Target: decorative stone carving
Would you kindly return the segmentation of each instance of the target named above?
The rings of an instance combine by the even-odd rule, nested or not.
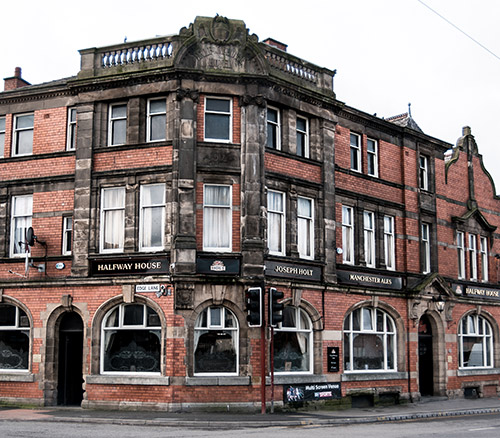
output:
[[[197,103],[199,100],[199,92],[196,90],[187,89],[183,88],[180,88],[176,90],[176,99],[179,101],[188,98]]]
[[[240,97],[240,106],[253,105],[255,105],[262,108],[265,108],[267,103],[265,99],[262,95],[253,96],[246,94]]]
[[[124,303],[133,303],[135,300],[135,291],[133,285],[123,285],[122,288],[123,299]]]
[[[292,305],[295,307],[299,307],[301,302],[303,289],[293,289],[292,292]]]
[[[194,299],[194,284],[185,284],[180,285],[176,285],[175,290],[175,305],[176,309],[191,310],[193,309]]]
[[[223,302],[225,297],[226,290],[226,286],[220,285],[211,285],[212,298],[214,305],[218,306],[222,305]]]
[[[72,303],[73,299],[71,295],[67,294],[68,295],[63,295],[61,298],[61,303],[62,307],[63,307],[69,311],[73,310],[72,309]]]

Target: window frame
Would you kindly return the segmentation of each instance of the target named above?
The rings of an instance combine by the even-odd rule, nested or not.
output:
[[[284,192],[273,190],[268,190],[267,193],[267,247],[270,255],[282,256],[286,256],[286,197]],[[270,215],[277,215],[280,219],[280,233],[281,251],[275,251],[270,248],[270,243],[271,229],[270,231],[271,222],[269,218]],[[269,198],[271,193],[275,194],[280,196],[282,201],[282,211],[276,210],[271,210],[270,205]]]
[[[6,116],[2,115],[1,117],[0,115],[0,158],[4,158],[5,154],[5,145],[6,125]]]
[[[462,231],[457,231],[457,237],[456,235],[457,245],[458,268],[458,279],[466,279],[466,271],[465,248],[465,233]]]
[[[227,143],[233,143],[233,100],[231,97],[215,96],[205,96],[204,103],[204,124],[203,135],[204,141],[212,142]],[[228,117],[228,139],[213,137],[207,137],[207,114],[211,114]],[[207,109],[207,102],[210,100],[223,100],[229,102],[229,112],[210,110]]]
[[[117,102],[109,105],[108,120],[108,146],[117,146],[126,145],[127,141],[128,107],[127,102]],[[123,143],[114,143],[113,139],[115,131],[115,123],[125,120],[125,124],[124,141]],[[125,109],[125,116],[113,117],[113,108],[119,107],[124,105]]]
[[[298,196],[297,201],[297,248],[299,253],[299,257],[305,259],[309,259],[311,260],[315,258],[314,231],[314,200],[311,198],[300,196]],[[301,215],[299,212],[299,201],[301,199],[306,201],[310,203],[310,209],[311,215],[309,216]],[[308,229],[307,233],[304,237],[301,232],[301,228],[299,224],[301,220],[305,221],[308,225]],[[305,253],[300,251],[303,247],[306,250]],[[305,239],[305,243],[300,243],[304,241],[301,239]],[[309,255],[306,254],[309,252]]]
[[[487,238],[483,236],[480,236],[480,258],[481,270],[482,282],[488,282],[489,280],[489,275],[488,252],[488,245]]]
[[[366,209],[363,213],[363,226],[364,244],[365,262],[366,266],[374,268],[376,265],[376,249],[375,245],[376,239],[375,232],[376,234],[375,217],[375,213],[371,211],[366,211]]]
[[[351,132],[350,135],[350,170],[355,172],[362,173],[361,147],[362,149],[362,138],[360,134],[355,133]],[[356,142],[353,143],[353,139],[356,139]],[[354,164],[354,158],[357,161]]]
[[[100,222],[99,232],[100,236],[100,240],[99,245],[100,253],[122,253],[124,249],[125,231],[125,218],[126,196],[126,192],[125,187],[105,187],[101,189]],[[112,211],[119,211],[119,210],[123,211],[121,222],[122,233],[121,236],[121,245],[116,248],[104,248],[105,242],[105,232],[106,222],[105,217],[107,212]],[[105,208],[104,207],[106,193],[112,192],[113,191],[123,191],[123,203],[121,206]]]
[[[395,250],[395,221],[393,216],[385,215],[384,218],[384,259],[387,271],[388,270],[394,271],[396,269]],[[388,219],[390,223],[390,230],[388,230],[386,225]]]
[[[355,264],[354,243],[354,211],[353,207],[342,205],[342,260],[344,264],[353,265]],[[350,218],[349,222],[345,220],[347,211]]]
[[[26,363],[27,361],[26,368],[0,368],[0,374],[11,373],[29,373],[31,368],[31,353],[32,345],[31,332],[32,328],[30,318],[25,310],[21,308],[17,305],[10,302],[0,302],[0,307],[7,306],[15,308],[14,325],[0,325],[0,332],[24,332],[27,337],[28,345]],[[26,320],[27,325],[23,325],[20,321],[23,316]]]
[[[99,350],[100,351],[99,366],[100,374],[105,375],[122,375],[139,376],[143,375],[150,376],[157,376],[161,375],[162,363],[162,324],[160,314],[150,306],[145,303],[122,303],[115,306],[108,310],[102,320],[100,330],[101,336]],[[158,363],[159,371],[115,371],[105,370],[105,353],[106,331],[124,331],[126,330],[154,331],[159,333],[159,361]],[[124,308],[128,306],[143,306],[143,324],[125,324],[124,320],[125,316]],[[107,321],[116,309],[118,309],[118,326],[106,326]],[[158,316],[159,325],[148,325],[148,308]]]
[[[281,150],[281,112],[278,108],[271,106],[267,106],[266,116],[267,136],[266,147],[275,150]],[[276,112],[276,121],[269,120],[269,114],[270,110]],[[269,144],[271,137],[275,146]],[[270,129],[273,135],[269,136]]]
[[[62,255],[72,255],[72,248],[73,226],[73,216],[63,216],[62,241],[62,252],[61,250]],[[68,250],[68,242],[71,249]],[[68,222],[71,222],[69,227]]]
[[[232,195],[232,185],[228,184],[203,184],[203,189],[203,251],[212,252],[232,252],[232,237],[233,233],[232,226],[233,202]],[[217,247],[209,246],[206,241],[207,237],[210,233],[208,233],[208,226],[207,221],[208,216],[206,212],[209,209],[222,209],[227,210],[229,215],[228,222],[229,226],[227,232],[226,238],[228,239],[228,247]],[[228,200],[229,198],[229,204],[224,206],[222,205],[207,205],[206,201],[207,187],[225,187],[229,189]]]
[[[431,232],[429,223],[421,223],[421,242],[422,246],[421,250],[422,264],[422,273],[427,274],[431,272],[431,241],[430,232]]]
[[[33,155],[34,131],[34,122],[35,116],[34,112],[25,113],[19,114],[14,115],[13,126],[13,140],[11,156],[28,156]],[[31,146],[31,150],[26,153],[18,153],[19,141],[19,136],[21,132],[26,132],[28,131],[32,131]],[[25,117],[28,116],[32,116],[33,122],[31,127],[19,128],[17,126],[17,122],[21,117]]]
[[[67,113],[67,127],[66,150],[68,151],[72,151],[76,150],[76,140],[77,118],[77,111],[76,107],[69,107]],[[74,114],[74,119],[73,117]]]
[[[463,316],[458,323],[458,353],[459,369],[464,370],[494,368],[494,351],[495,345],[492,325],[491,325],[487,319],[475,313]],[[483,365],[475,366],[469,366],[464,364],[464,338],[473,338],[471,337],[481,338]],[[470,331],[471,321],[473,326],[473,331]],[[464,324],[466,327],[466,334],[464,331]],[[479,326],[481,323],[482,327]]]
[[[374,177],[379,177],[378,160],[378,151],[379,145],[377,140],[371,138],[367,138],[367,175]],[[373,144],[373,150],[370,150],[370,144]]]
[[[32,226],[33,210],[33,194],[26,195],[20,195],[12,196],[11,201],[11,218],[10,225],[11,229],[10,236],[10,258],[16,258],[25,257],[26,252],[30,252],[28,247],[28,250],[20,248],[19,252],[15,251],[16,239],[16,230],[18,229],[16,225],[18,219],[26,218],[25,231]],[[30,202],[28,204],[28,209],[27,214],[21,213],[16,213],[16,208],[17,200],[20,200],[22,198],[30,199]],[[25,240],[25,236],[23,236],[23,243]]]
[[[239,376],[239,359],[240,361],[239,347],[240,325],[235,313],[231,310],[224,306],[219,306],[213,305],[205,308],[198,315],[195,322],[193,332],[193,336],[196,337],[196,332],[204,331],[225,332],[231,332],[231,335],[235,351],[235,371],[231,372],[222,372],[218,371],[210,372],[196,372],[196,356],[197,346],[193,339],[193,349],[192,353],[193,361],[193,376]],[[220,324],[212,324],[211,320],[212,316],[212,309],[221,309]],[[235,323],[235,327],[226,327],[226,313],[228,311]],[[206,328],[199,324],[203,321],[203,315],[206,311]]]
[[[469,245],[468,244],[469,258],[469,279],[472,281],[478,281],[477,248],[477,238],[475,234],[470,233],[468,237],[469,237],[468,241]]]
[[[306,158],[310,158],[309,135],[309,119],[305,117],[297,115],[296,118],[296,154],[301,157]],[[300,154],[298,148],[299,140],[298,142],[299,137],[304,139],[303,144],[304,142],[304,150]],[[305,129],[299,129],[298,124],[299,119],[305,121]]]
[[[284,312],[286,307],[295,310],[295,317],[296,325],[293,327],[283,327],[283,322],[280,322],[276,328],[274,328],[274,337],[282,333],[293,333],[304,334],[307,336],[308,358],[308,369],[299,371],[278,371],[274,368],[274,374],[281,375],[313,374],[314,370],[314,352],[313,329],[312,320],[306,310],[300,307],[296,307],[288,304],[283,310]],[[274,356],[276,359],[276,351],[274,351]],[[303,322],[303,316],[307,320]],[[273,342],[274,345],[276,349],[276,342]],[[273,363],[273,368],[275,367],[275,363]]]
[[[155,183],[153,184],[144,184],[140,186],[140,203],[139,226],[139,251],[144,252],[152,252],[165,250],[165,238],[166,196],[166,183]],[[143,231],[145,228],[145,213],[147,209],[155,209],[160,208],[162,209],[160,229],[161,237],[162,242],[160,246],[145,246],[144,241],[144,235]],[[145,206],[144,199],[144,192],[147,188],[151,188],[155,186],[163,188],[162,192],[163,198],[162,202],[157,204],[153,203]]]
[[[342,340],[344,349],[344,373],[348,374],[353,373],[384,373],[397,372],[398,368],[398,333],[395,321],[387,312],[377,307],[361,306],[351,311],[344,319],[343,326]],[[354,369],[355,353],[354,349],[355,335],[375,335],[383,337],[383,368],[361,369]],[[369,311],[372,324],[372,328],[365,328],[365,311]],[[377,313],[383,314],[383,327],[380,331],[377,326],[379,321],[377,317]],[[359,311],[359,329],[354,328],[354,314]],[[393,368],[389,367],[391,351],[389,349],[389,336],[392,340],[392,358]],[[347,341],[349,345],[346,347]]]
[[[429,157],[425,155],[419,155],[419,187],[420,189],[425,191],[429,191]]]
[[[166,141],[166,124],[167,104],[165,96],[160,98],[151,98],[147,100],[147,113],[146,136],[146,142],[151,143],[151,142]],[[163,118],[164,123],[163,138],[152,139],[151,136],[153,131],[152,126],[154,118]],[[151,102],[158,102],[162,101],[165,105],[164,111],[152,113],[151,110]]]

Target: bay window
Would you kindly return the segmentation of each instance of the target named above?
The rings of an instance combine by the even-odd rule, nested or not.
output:
[[[147,142],[151,142],[165,140],[166,136],[166,101],[163,97],[162,99],[149,99],[147,105]]]
[[[231,186],[221,185],[210,185],[206,184],[204,188],[203,221],[203,249],[206,251],[221,251],[230,252],[232,249],[232,204],[231,199],[232,193]]]
[[[228,142],[232,141],[232,100],[228,98],[205,97],[205,114],[204,139],[224,142]]]
[[[139,247],[141,251],[149,251],[162,250],[164,246],[165,212],[165,184],[153,184],[149,185],[142,185],[140,192],[140,213],[139,236]]]

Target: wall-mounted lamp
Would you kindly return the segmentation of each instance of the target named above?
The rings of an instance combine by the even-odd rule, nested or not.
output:
[[[432,300],[435,304],[436,308],[439,312],[443,312],[443,311],[445,308],[446,301],[445,300],[440,293],[439,295],[436,299],[435,295],[432,299]]]

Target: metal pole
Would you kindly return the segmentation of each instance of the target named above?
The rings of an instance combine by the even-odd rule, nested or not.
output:
[[[270,352],[270,362],[271,382],[271,413],[274,413],[274,328],[275,327],[271,326],[271,331]]]
[[[264,321],[262,321],[261,330],[260,360],[261,376],[261,415],[266,413],[266,381],[265,353],[266,349],[265,342],[266,341],[265,337],[265,333],[266,329],[265,326]]]

